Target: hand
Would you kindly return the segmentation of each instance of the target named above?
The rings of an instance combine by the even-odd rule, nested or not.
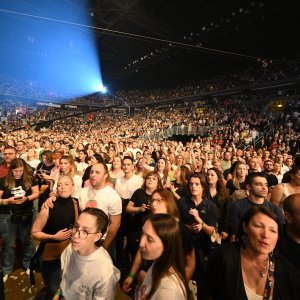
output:
[[[16,200],[15,197],[9,197],[11,198],[3,199],[2,200],[2,201],[5,200],[6,204],[16,204]]]
[[[47,209],[52,208],[54,207],[54,203],[52,202],[55,202],[56,199],[52,196],[51,196],[43,203],[42,208],[43,209]]]
[[[57,232],[53,237],[55,240],[62,241],[70,238],[72,234],[72,230],[66,228],[64,229],[63,229]]]
[[[221,238],[224,240],[228,238],[228,233],[227,233],[223,231],[221,233]]]
[[[20,205],[26,202],[27,200],[27,196],[23,196],[20,198],[13,198],[15,199],[15,203],[13,204]]]
[[[194,216],[195,219],[197,223],[202,223],[202,221],[199,215],[199,211],[198,213],[197,209],[190,209],[189,212],[190,215]]]
[[[176,193],[176,192],[178,188],[179,187],[175,188],[174,184],[171,183],[170,189],[173,194]]]
[[[202,224],[194,223],[192,224],[187,226],[190,231],[194,233],[199,233],[202,229]]]
[[[123,292],[127,293],[131,291],[132,289],[131,285],[133,281],[133,278],[132,278],[128,276],[124,281],[122,287]]]
[[[150,208],[149,205],[143,204],[142,205],[140,208],[144,211],[143,212],[149,209]]]

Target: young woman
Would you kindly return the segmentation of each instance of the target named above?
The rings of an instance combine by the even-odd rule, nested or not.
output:
[[[59,167],[60,169],[59,174],[56,176],[53,188],[53,191],[56,191],[58,181],[60,177],[60,176],[69,175],[73,178],[74,184],[74,188],[72,196],[78,200],[81,189],[82,183],[82,178],[78,175],[75,174],[75,163],[73,159],[70,155],[63,155],[60,159],[59,163]]]
[[[80,150],[78,153],[78,158],[77,158],[75,163],[76,167],[76,174],[80,176],[84,176],[83,175],[87,167],[89,166],[88,161],[88,155],[86,151],[84,150]]]
[[[185,166],[181,166],[177,168],[174,175],[175,179],[175,181],[172,181],[170,190],[174,195],[177,200],[178,200],[183,196],[188,194],[188,181],[190,174],[191,173],[189,168]]]
[[[208,185],[208,190],[207,195],[209,200],[210,200],[217,206],[218,210],[218,219],[217,217],[218,223],[218,233],[220,233],[222,238],[224,238],[224,239],[228,237],[227,230],[225,226],[226,212],[227,191],[225,186],[224,183],[222,174],[218,169],[214,168],[210,168],[207,172],[206,177]]]
[[[38,160],[37,158],[37,154],[35,149],[31,148],[32,149],[28,149],[27,154],[27,158],[26,162],[35,170],[40,162],[39,158]]]
[[[185,257],[185,273],[187,280],[191,279],[195,269],[195,252],[193,247],[192,242],[191,236],[185,225],[179,220],[178,212],[176,201],[172,193],[166,189],[159,189],[154,191],[151,197],[150,202],[150,208],[151,214],[157,214],[161,213],[170,215],[177,219],[181,231],[182,241],[182,245]],[[133,262],[131,267],[130,272],[123,283],[122,288],[125,293],[128,293],[132,288],[131,286],[136,276],[137,279],[137,283],[140,284],[142,283],[146,275],[149,266],[144,264],[140,270],[142,263],[142,258],[140,249],[139,249]]]
[[[165,214],[154,214],[146,221],[143,227],[143,233],[140,244],[140,249],[142,257],[147,260],[152,260],[153,262],[141,286],[136,291],[136,295],[135,299],[149,299],[153,300],[164,299],[174,299],[178,300],[189,299],[189,290],[187,281],[184,270],[184,256],[181,241],[181,234],[177,220],[172,216]]]
[[[234,191],[239,190],[244,190],[246,187],[246,177],[248,174],[247,165],[241,162],[239,162],[235,165],[233,173],[232,178],[228,180],[226,186],[229,190],[229,194],[231,195]]]
[[[118,178],[122,177],[124,174],[123,170],[122,172],[122,166],[121,168],[122,163],[122,159],[118,156],[117,156],[113,158],[111,169],[109,171],[109,181],[114,185],[117,179]]]
[[[272,300],[284,299],[289,300],[296,299],[300,299],[300,291],[299,287],[300,277],[296,270],[283,257],[278,256],[275,248],[279,237],[280,227],[278,219],[274,213],[266,207],[260,206],[256,206],[249,209],[242,219],[239,234],[239,242],[225,244],[215,250],[209,260],[207,271],[204,278],[208,286],[208,299],[213,299],[217,300],[221,299],[242,300],[251,299]]]
[[[17,236],[18,236],[21,242],[23,251],[23,256],[22,260],[23,266],[29,272],[29,266],[30,260],[35,251],[35,249],[30,234],[33,216],[33,201],[39,197],[39,188],[35,179],[28,172],[27,164],[21,159],[16,159],[11,162],[7,176],[0,179],[0,235],[3,241],[3,245],[1,253],[2,263],[2,267],[4,275],[4,281],[7,280],[8,276],[12,271],[14,262],[14,247]]]
[[[145,221],[149,214],[149,204],[152,193],[157,189],[162,188],[160,177],[157,172],[149,172],[146,176],[143,184],[141,188],[136,190],[133,194],[131,199],[128,204],[125,211],[131,215],[131,221],[132,225],[128,235],[128,239],[129,251],[133,260],[139,247],[139,244],[142,231],[142,227]]]
[[[169,166],[168,161],[162,158],[159,158],[157,162],[154,171],[155,171],[159,174],[162,182],[163,187],[168,188],[170,187],[171,181],[170,183],[169,170]]]

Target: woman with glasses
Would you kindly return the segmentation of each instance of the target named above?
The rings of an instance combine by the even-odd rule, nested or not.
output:
[[[184,255],[185,269],[185,275],[188,281],[190,280],[194,272],[195,266],[195,252],[193,247],[192,242],[191,236],[185,225],[178,219],[178,211],[176,203],[174,196],[171,192],[166,189],[158,189],[153,192],[150,201],[150,210],[151,214],[167,214],[174,217],[178,222],[181,234],[181,238]],[[129,273],[122,286],[123,291],[127,293],[131,291],[133,282],[136,278],[138,284],[143,282],[147,271],[149,267],[149,263],[144,263],[142,258],[140,248],[136,255]]]
[[[61,274],[60,255],[65,247],[69,244],[71,235],[71,229],[75,223],[77,214],[78,217],[78,203],[72,197],[74,186],[72,176],[66,175],[64,176],[60,176],[57,186],[57,192],[58,196],[55,202],[53,202],[54,207],[50,209],[46,207],[41,210],[34,223],[32,229],[32,238],[41,242],[40,249],[42,260],[42,264],[41,271],[46,288],[46,299],[51,299],[58,288],[61,280],[60,272]]]
[[[114,300],[116,285],[119,280],[120,276],[119,270],[115,268],[107,251],[102,247],[100,242],[107,229],[108,223],[108,217],[102,210],[95,208],[87,208],[82,211],[72,230],[71,244],[65,249],[61,256],[62,274],[62,280],[60,286],[63,297],[67,300],[69,299],[88,300],[101,299]],[[58,297],[53,299],[58,299]]]

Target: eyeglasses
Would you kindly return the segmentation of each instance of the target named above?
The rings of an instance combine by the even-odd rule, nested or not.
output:
[[[149,203],[150,201],[150,205],[151,204],[155,202],[157,202],[159,204],[165,201],[163,200],[165,199],[160,198],[162,199],[150,199]]]
[[[75,235],[77,232],[78,234],[79,239],[84,240],[88,237],[88,235],[92,234],[96,234],[100,232],[98,232],[90,233],[85,230],[79,230],[79,228],[77,227],[73,227],[72,230],[72,235]]]

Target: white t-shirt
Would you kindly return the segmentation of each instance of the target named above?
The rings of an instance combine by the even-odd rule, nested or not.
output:
[[[114,266],[110,257],[106,250],[102,246],[89,256],[80,256],[77,252],[72,250],[70,243],[67,248],[63,252],[61,257],[62,280],[60,285],[63,295],[66,300],[113,300],[115,295],[116,285],[120,278],[120,271]]]
[[[142,186],[143,182],[143,178],[137,175],[133,174],[133,176],[129,179],[128,180],[123,177],[117,178],[115,185],[115,189],[122,199],[131,199],[134,192]]]
[[[184,293],[185,288],[184,288],[183,284],[175,273],[174,273],[169,276],[166,276],[162,278],[158,287],[154,294],[152,295],[151,300],[160,300],[164,299],[171,300],[186,300]],[[143,299],[144,295],[149,293],[151,288],[152,282],[152,275],[153,263],[148,271],[144,280],[141,286],[136,290],[135,295],[135,300]]]
[[[82,188],[80,193],[79,200],[80,209],[82,210],[87,207],[93,207],[98,208],[104,211],[108,215],[117,215],[122,213],[122,202],[120,197],[116,191],[108,185],[103,188],[98,190],[93,189],[92,186]]]

